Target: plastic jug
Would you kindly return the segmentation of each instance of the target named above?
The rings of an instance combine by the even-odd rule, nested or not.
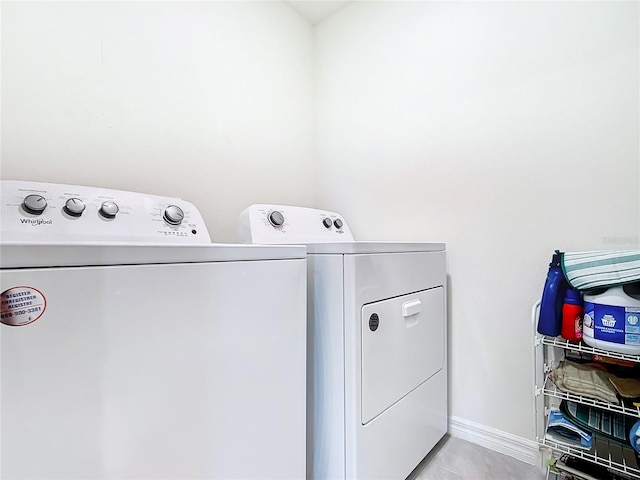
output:
[[[631,284],[612,287],[603,291],[585,292],[584,298],[583,341],[593,347],[620,353],[634,355],[640,355],[640,283]]]
[[[581,293],[577,290],[570,288],[568,288],[566,292],[562,310],[562,327],[561,334],[563,338],[572,341],[579,341],[582,337],[583,303]]]
[[[537,329],[540,334],[551,336],[557,336],[561,334],[562,307],[568,285],[561,268],[560,263],[560,252],[556,251],[552,258],[549,268],[544,286],[542,297]]]

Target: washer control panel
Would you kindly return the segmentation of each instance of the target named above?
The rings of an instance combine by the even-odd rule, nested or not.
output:
[[[332,243],[337,242],[353,242],[354,238],[346,222],[342,216],[334,212],[302,207],[279,205],[257,204],[249,207],[241,213],[238,226],[237,241],[241,243],[270,244]]]
[[[115,242],[193,244],[212,243],[201,214],[194,205],[181,199],[94,187],[10,180],[1,180],[0,185],[1,190],[0,219],[1,241],[14,241],[44,243],[59,242]]]

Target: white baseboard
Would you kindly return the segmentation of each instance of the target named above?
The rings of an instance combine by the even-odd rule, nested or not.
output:
[[[459,438],[520,460],[531,465],[539,465],[540,459],[539,445],[535,441],[526,439],[503,431],[482,425],[472,421],[453,416],[449,418],[449,434],[454,437]]]

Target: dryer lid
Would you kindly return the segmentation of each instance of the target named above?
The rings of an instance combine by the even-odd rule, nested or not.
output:
[[[426,252],[437,251],[444,251],[446,246],[445,243],[419,243],[397,242],[375,242],[358,241],[354,242],[328,243],[311,243],[307,244],[307,250],[309,254],[361,254],[392,253]]]

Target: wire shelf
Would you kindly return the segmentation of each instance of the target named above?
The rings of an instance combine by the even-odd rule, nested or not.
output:
[[[550,454],[563,453],[576,457],[607,468],[612,471],[627,477],[640,480],[639,457],[631,447],[612,442],[597,435],[593,435],[593,448],[589,450],[583,450],[566,445],[545,437],[545,420],[547,413],[547,405],[551,398],[565,399],[607,410],[618,412],[635,417],[640,417],[640,408],[626,407],[588,398],[581,396],[560,391],[552,381],[548,382],[546,373],[548,368],[554,368],[552,363],[547,364],[549,353],[553,351],[542,346],[547,346],[636,363],[640,365],[640,355],[629,355],[591,347],[581,342],[572,342],[559,337],[550,337],[539,334],[536,329],[541,302],[537,301],[532,307],[531,314],[534,343],[534,377],[534,427],[536,434],[536,439],[541,446],[547,448]],[[552,361],[555,356],[551,355]]]
[[[542,389],[542,393],[545,395],[557,398],[564,399],[583,404],[596,407],[602,409],[620,413],[640,418],[640,407],[627,407],[623,405],[610,403],[576,394],[565,392],[559,389],[551,379],[548,376]]]
[[[593,354],[596,355],[639,363],[640,363],[640,355],[628,355],[592,347],[586,345],[582,343],[577,343],[558,337],[554,337],[542,336],[542,343],[545,345],[553,346],[575,351]]]
[[[599,437],[594,436],[595,440],[594,445],[591,450],[583,450],[575,448],[544,438],[540,444],[562,453],[566,453],[578,458],[581,458],[626,475],[630,476],[635,479],[640,479],[640,469],[637,462],[635,452],[629,447],[622,447],[621,445],[610,442]]]

